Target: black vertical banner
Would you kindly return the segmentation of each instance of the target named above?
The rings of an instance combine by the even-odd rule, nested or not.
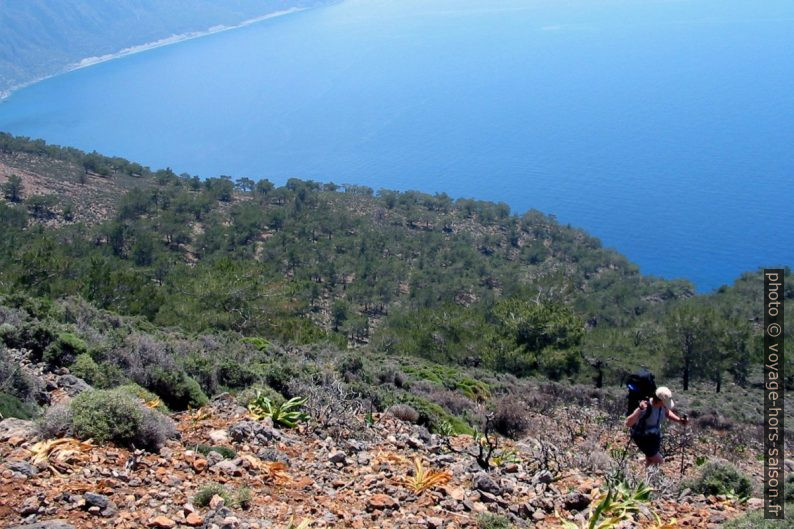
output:
[[[764,519],[784,519],[784,461],[785,457],[784,446],[784,334],[783,330],[784,320],[784,269],[764,269],[764,379],[765,387],[764,410],[765,417],[764,432],[765,459],[764,468]]]

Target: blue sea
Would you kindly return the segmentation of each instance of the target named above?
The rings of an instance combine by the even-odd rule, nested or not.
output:
[[[740,274],[763,266],[794,265],[794,3],[790,0],[350,0],[137,54],[58,76],[18,91],[0,105],[0,130],[99,152],[206,177],[222,174],[284,182],[290,177],[367,185],[374,188],[411,189],[506,202],[519,214],[533,207],[589,232],[639,265],[642,273],[691,280],[702,293],[731,282]]]

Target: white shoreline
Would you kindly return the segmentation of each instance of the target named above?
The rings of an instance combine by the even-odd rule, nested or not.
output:
[[[17,85],[5,90],[0,90],[0,102],[6,99],[16,91],[51,78],[81,69],[128,56],[158,48],[243,27],[269,19],[296,13],[310,8],[304,7],[295,7],[288,9],[274,12],[247,20],[231,26],[221,25],[214,26],[204,31],[197,31],[170,36],[159,40],[129,47],[114,53],[98,56],[86,57],[75,63],[68,65],[61,71]]]

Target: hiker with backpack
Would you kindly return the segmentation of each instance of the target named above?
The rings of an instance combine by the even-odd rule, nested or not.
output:
[[[663,464],[664,460],[660,452],[661,440],[661,424],[665,418],[685,425],[689,422],[686,416],[680,418],[673,410],[675,404],[672,398],[672,394],[669,388],[663,386],[656,389],[654,393],[649,399],[640,401],[637,407],[626,419],[626,426],[631,428],[631,438],[646,457],[646,466]]]
[[[663,463],[663,458],[660,453],[661,439],[661,424],[664,418],[684,424],[688,422],[686,417],[679,417],[673,410],[674,404],[671,391],[666,387],[656,387],[655,376],[649,371],[644,369],[628,377],[627,383],[628,391],[628,404],[626,426],[631,428],[631,438],[646,457],[646,466],[657,465]]]

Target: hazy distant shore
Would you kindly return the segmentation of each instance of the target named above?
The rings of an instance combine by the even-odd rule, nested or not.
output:
[[[77,62],[69,65],[59,72],[16,85],[6,90],[0,90],[0,101],[6,99],[16,91],[51,78],[67,73],[131,55],[193,39],[243,27],[269,19],[296,13],[309,8],[303,7],[296,7],[271,13],[250,19],[234,25],[218,25],[203,31],[198,31],[174,35],[151,42],[129,47],[114,53],[84,58]]]

